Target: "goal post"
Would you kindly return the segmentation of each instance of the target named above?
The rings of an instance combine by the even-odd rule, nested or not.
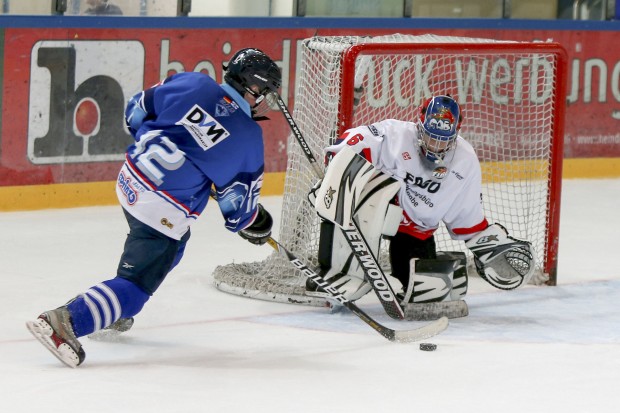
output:
[[[474,147],[480,160],[483,174],[483,205],[488,221],[501,223],[516,237],[531,241],[537,253],[538,270],[549,276],[549,286],[557,283],[557,267],[567,59],[565,50],[555,42],[517,42],[448,36],[395,34],[375,37],[338,36],[309,38],[301,42],[293,116],[316,159],[323,160],[323,148],[331,144],[345,129],[390,118],[415,121],[419,104],[432,95],[450,94],[460,103],[464,118],[460,134]],[[317,267],[319,219],[306,200],[307,193],[318,178],[291,134],[287,151],[288,158],[282,207],[279,241],[309,265]],[[326,301],[305,294],[305,277],[275,252],[264,261],[220,266],[214,271],[214,284],[222,291],[254,298],[319,306],[326,305]],[[437,251],[467,251],[462,241],[452,241],[443,226],[436,233]],[[384,244],[379,258],[386,271],[390,272]]]

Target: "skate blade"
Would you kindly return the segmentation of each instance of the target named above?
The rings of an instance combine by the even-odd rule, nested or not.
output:
[[[52,338],[53,330],[49,325],[39,320],[33,322],[31,321],[26,322],[26,326],[32,335],[60,361],[69,367],[76,368],[79,364],[79,357],[71,347],[67,344],[63,343],[57,348]]]

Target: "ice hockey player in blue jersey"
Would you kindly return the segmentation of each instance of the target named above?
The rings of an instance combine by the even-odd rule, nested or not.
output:
[[[173,268],[179,263],[190,235],[190,227],[206,207],[212,188],[216,191],[218,204],[225,221],[226,228],[257,245],[263,244],[271,234],[272,218],[258,201],[263,179],[264,151],[262,131],[257,122],[270,108],[270,100],[276,97],[281,84],[281,72],[277,65],[261,50],[249,48],[236,52],[225,69],[224,84],[219,84],[207,75],[195,72],[175,74],[130,98],[125,112],[126,124],[135,141],[128,149],[116,186],[117,195],[130,228],[115,277],[97,284],[59,308],[44,312],[34,321],[26,322],[30,332],[61,361],[72,368],[83,363],[85,353],[78,338],[106,328],[114,328],[121,331],[131,327],[133,320]]]

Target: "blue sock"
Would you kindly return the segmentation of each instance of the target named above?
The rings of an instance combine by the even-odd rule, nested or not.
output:
[[[103,282],[94,286],[70,302],[67,306],[71,315],[74,332],[77,337],[84,336],[108,326],[120,318],[129,318],[139,313],[150,296],[135,284],[119,277]]]

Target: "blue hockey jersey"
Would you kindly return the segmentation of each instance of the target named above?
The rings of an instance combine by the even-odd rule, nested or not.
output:
[[[119,174],[117,185],[117,194],[122,205],[132,216],[174,239],[179,239],[203,211],[208,201],[212,184],[216,188],[219,207],[225,219],[226,229],[236,232],[250,225],[255,218],[264,169],[264,147],[261,127],[252,119],[249,105],[240,94],[227,84],[220,85],[207,75],[195,72],[174,74],[151,88],[139,93],[130,99],[125,112],[127,126],[136,140],[127,150],[125,162]]]

